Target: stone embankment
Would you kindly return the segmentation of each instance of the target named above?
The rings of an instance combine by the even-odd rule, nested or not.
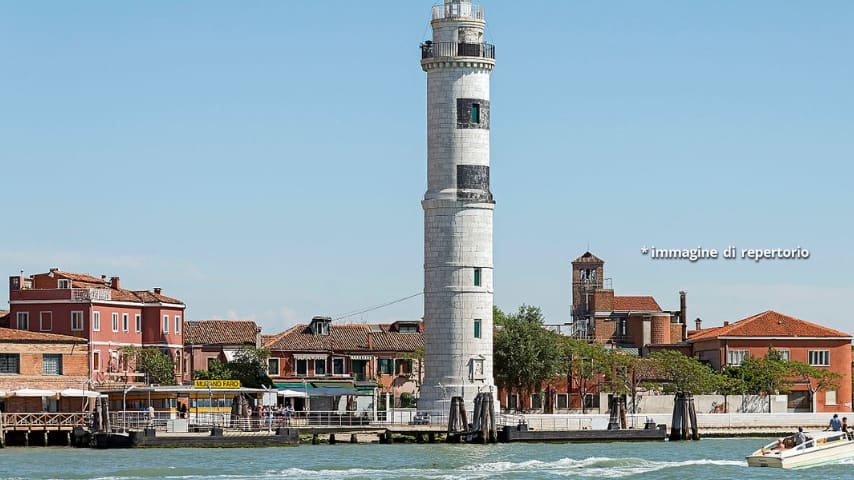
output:
[[[822,430],[828,426],[832,413],[718,413],[716,414],[697,414],[697,420],[701,436],[775,436],[796,431],[799,426],[808,431]],[[513,421],[525,421],[531,429],[551,430],[606,429],[610,417],[606,414],[558,414],[554,415],[527,414],[515,416]],[[648,414],[628,415],[627,422],[630,427],[642,428],[649,419],[656,424],[666,424],[669,430],[672,422],[670,414]],[[850,414],[852,422],[854,424],[854,414]]]

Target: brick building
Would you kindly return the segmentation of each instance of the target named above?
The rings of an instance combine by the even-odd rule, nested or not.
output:
[[[163,294],[159,287],[149,291],[121,289],[120,277],[96,277],[86,274],[67,272],[52,268],[48,273],[12,276],[9,280],[9,294],[10,302],[9,327],[18,330],[65,335],[85,339],[89,348],[89,374],[95,386],[116,382],[135,381],[137,377],[125,375],[134,371],[120,353],[121,346],[158,347],[176,360],[176,376],[181,377],[182,362],[184,302]]]
[[[667,311],[662,309],[652,296],[616,296],[609,278],[605,278],[604,261],[587,251],[572,262],[572,335],[633,350],[635,354],[646,345],[677,342],[685,339],[687,331],[684,320],[687,314],[686,307],[686,292],[680,292],[680,309],[676,311]]]
[[[420,383],[421,368],[415,356],[417,351],[423,349],[423,324],[419,321],[401,321],[390,324],[332,324],[330,317],[314,317],[309,325],[299,324],[277,335],[265,336],[264,347],[272,351],[268,364],[268,373],[278,388],[308,389],[319,387],[338,387],[344,390],[369,395],[377,388],[381,394],[387,392],[397,398],[402,393],[415,394]],[[324,409],[319,405],[312,403],[312,410]]]
[[[212,360],[218,360],[225,362],[232,360],[236,352],[245,347],[251,347],[260,348],[262,343],[261,329],[253,320],[191,320],[185,322],[184,337],[184,384],[192,381],[192,372],[196,370],[209,370]]]
[[[56,395],[56,392],[68,389],[77,390],[84,390],[88,388],[89,379],[88,356],[88,346],[85,339],[64,335],[41,333],[5,328],[0,328],[0,412],[80,411],[81,403],[78,397]]]
[[[852,360],[851,335],[803,320],[773,311],[766,311],[731,323],[726,321],[722,326],[691,331],[686,342],[690,347],[690,354],[717,369],[727,365],[740,365],[746,357],[764,357],[770,347],[779,351],[785,359],[802,362],[838,373],[842,376],[838,391],[818,392],[812,400],[810,393],[810,386],[800,379],[794,379],[789,396],[789,409],[795,411],[814,411],[819,412],[852,411],[852,397],[851,370]]]

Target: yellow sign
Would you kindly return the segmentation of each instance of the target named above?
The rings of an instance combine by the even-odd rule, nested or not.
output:
[[[199,389],[237,389],[241,386],[239,380],[194,380],[194,388]]]

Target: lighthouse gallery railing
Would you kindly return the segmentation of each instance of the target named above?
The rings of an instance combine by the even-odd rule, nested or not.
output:
[[[495,59],[495,48],[493,44],[481,43],[435,42],[428,41],[421,44],[422,59],[441,57],[475,57]]]

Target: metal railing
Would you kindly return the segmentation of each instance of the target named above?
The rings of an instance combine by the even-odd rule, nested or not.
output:
[[[346,427],[387,428],[391,426],[434,425],[447,426],[448,418],[447,413],[433,412],[417,412],[413,409],[393,409],[388,411],[377,411],[376,415],[371,411],[343,412],[339,411],[267,412],[260,416],[254,415],[247,417],[233,416],[229,413],[188,412],[186,418],[189,431],[207,431],[214,427],[229,431],[255,431],[274,430],[279,427]],[[150,428],[160,431],[168,431],[171,422],[178,419],[173,412],[157,412],[152,416],[146,411],[110,411],[110,423],[112,431],[117,432]],[[88,420],[86,425],[92,425]]]
[[[83,302],[92,300],[107,301],[111,300],[111,289],[93,288],[73,288],[71,291],[71,300],[74,301]]]
[[[435,42],[428,41],[420,45],[422,55],[422,59],[441,57],[475,57],[495,59],[495,45],[484,43]]]
[[[485,16],[485,12],[482,6],[460,1],[459,3],[453,3],[433,6],[432,11],[432,20],[451,18],[457,18],[461,17],[466,18],[470,18],[480,20],[484,20]]]

